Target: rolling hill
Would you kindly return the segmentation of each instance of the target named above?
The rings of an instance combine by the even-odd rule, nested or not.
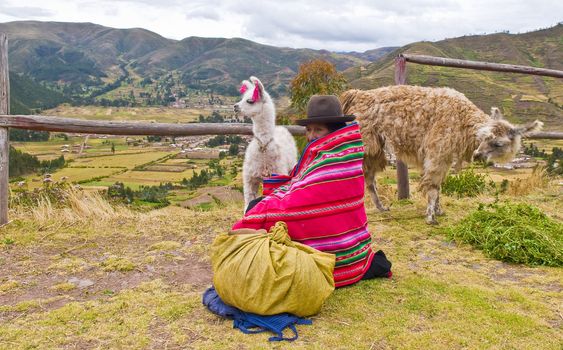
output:
[[[12,72],[10,75],[10,114],[31,114],[36,111],[55,107],[60,104],[69,101],[62,94],[58,92],[43,86],[27,77]]]
[[[525,122],[538,118],[546,123],[545,130],[563,130],[563,83],[560,79],[519,74],[488,72],[442,67],[425,66],[409,63],[407,67],[407,83],[426,86],[446,86],[454,88],[464,93],[482,109],[487,112],[491,106],[499,106],[507,118],[514,122]],[[346,69],[345,75],[353,88],[370,89],[394,83],[394,58],[401,53],[419,54],[462,59],[514,64],[563,70],[563,23],[554,27],[523,34],[513,34],[501,33],[488,35],[468,36],[435,42],[419,42],[410,44],[393,51],[378,61],[369,64]]]

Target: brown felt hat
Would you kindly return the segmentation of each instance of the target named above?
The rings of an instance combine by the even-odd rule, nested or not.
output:
[[[334,123],[351,121],[355,119],[355,116],[351,115],[343,115],[341,104],[336,96],[332,95],[314,95],[309,100],[307,107],[307,118],[298,120],[295,122],[299,125],[304,126],[311,123]]]

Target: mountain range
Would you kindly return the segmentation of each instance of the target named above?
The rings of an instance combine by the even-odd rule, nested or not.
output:
[[[563,24],[545,29],[522,34],[502,33],[459,37],[435,42],[417,42],[401,47],[378,48],[364,52],[333,52],[322,50],[282,48],[260,44],[244,39],[190,37],[180,40],[169,39],[144,29],[116,29],[90,23],[74,23],[19,21],[0,24],[0,32],[7,33],[9,40],[9,60],[12,85],[26,86],[24,91],[12,87],[12,105],[22,110],[33,108],[46,108],[65,100],[74,93],[103,88],[117,81],[119,86],[141,79],[157,80],[173,72],[180,83],[192,89],[213,91],[219,94],[235,95],[240,81],[254,75],[260,77],[273,96],[287,95],[289,83],[302,63],[315,58],[327,59],[343,72],[349,83],[349,87],[367,89],[393,84],[393,61],[397,54],[406,53],[524,65],[563,70]],[[497,73],[409,64],[407,83],[429,86],[450,86],[464,93],[481,108],[486,111],[493,105],[498,106],[511,121],[523,122],[536,118],[546,121],[546,128],[562,129],[563,123],[563,85],[560,79],[507,73]],[[42,101],[32,96],[47,96],[46,101]]]
[[[216,92],[236,94],[240,81],[252,75],[259,76],[275,94],[287,93],[287,84],[303,62],[316,58],[320,58],[330,61],[340,70],[370,62],[358,52],[350,55],[320,50],[282,48],[260,44],[243,39],[189,37],[179,41],[166,38],[144,29],[116,29],[90,23],[68,23],[23,21],[0,24],[0,32],[8,33],[9,41],[9,60],[11,70],[28,75],[39,81],[60,81],[92,85],[101,84],[104,78],[114,79],[121,74],[121,67],[127,66],[140,76],[156,78],[172,71],[179,72],[183,83],[195,88],[210,89]]]

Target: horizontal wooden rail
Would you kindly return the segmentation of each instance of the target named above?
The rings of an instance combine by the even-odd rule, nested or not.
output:
[[[252,135],[252,124],[238,123],[187,123],[183,124],[163,123],[131,122],[103,121],[97,121],[58,117],[37,115],[0,115],[0,127],[9,127],[32,130],[94,134],[123,135],[148,135],[171,136],[214,135]],[[292,135],[305,135],[305,128],[301,126],[290,125],[286,126]]]
[[[404,57],[408,63],[409,62],[428,65],[452,67],[481,70],[505,72],[511,72],[535,75],[555,77],[558,78],[563,78],[563,71],[548,69],[525,66],[506,64],[493,63],[478,61],[474,61],[437,57],[421,55],[402,54],[398,57]]]
[[[32,130],[79,133],[88,134],[129,135],[187,136],[204,135],[252,135],[252,124],[242,123],[188,123],[184,124],[136,122],[96,121],[48,116],[36,115],[0,115],[0,127],[8,127]],[[526,138],[532,139],[563,139],[563,132],[536,132]],[[284,125],[292,135],[305,135],[305,128],[301,126],[289,125]]]
[[[536,132],[525,138],[532,139],[563,139],[563,132]]]

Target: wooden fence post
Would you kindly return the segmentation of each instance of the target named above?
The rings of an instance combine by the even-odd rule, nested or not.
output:
[[[409,198],[410,191],[409,186],[408,168],[406,164],[398,159],[397,160],[397,181],[398,199],[405,199]],[[395,82],[397,85],[401,85],[405,84],[406,80],[406,60],[403,56],[399,56],[395,58]]]
[[[9,184],[9,131],[8,127],[0,127],[0,225],[5,225],[8,221],[8,206]],[[9,83],[8,56],[8,39],[6,34],[0,33],[0,114],[9,114],[10,110]]]

